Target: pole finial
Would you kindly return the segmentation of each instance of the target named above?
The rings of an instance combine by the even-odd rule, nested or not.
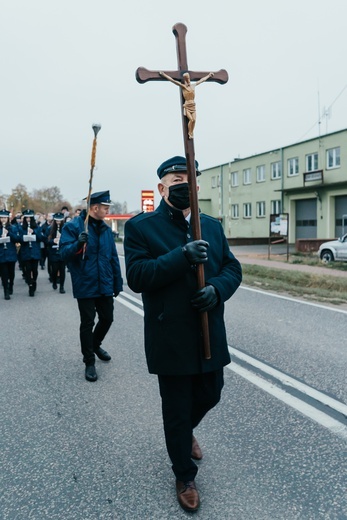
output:
[[[101,124],[94,123],[92,126],[92,128],[94,132],[95,137],[96,139],[97,135],[101,128]]]

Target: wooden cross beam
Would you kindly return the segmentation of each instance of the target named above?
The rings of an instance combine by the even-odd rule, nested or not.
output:
[[[187,161],[187,168],[189,189],[191,216],[191,221],[194,241],[201,239],[201,231],[199,213],[197,189],[193,132],[195,123],[195,104],[194,99],[195,95],[194,86],[191,86],[190,81],[197,81],[195,86],[205,81],[211,81],[223,84],[228,81],[228,74],[226,70],[222,69],[214,73],[208,72],[199,72],[189,70],[188,66],[186,46],[186,39],[187,27],[181,23],[176,23],[172,29],[176,39],[176,45],[178,66],[178,70],[172,71],[152,71],[140,66],[136,72],[136,78],[139,83],[145,83],[148,81],[164,81],[168,80],[181,87],[180,94],[182,113],[182,119],[185,153]],[[202,312],[201,318],[204,352],[206,360],[211,358],[209,338],[208,319],[207,312]],[[205,287],[205,281],[203,264],[197,264],[197,271],[198,289]],[[194,105],[190,113],[191,102]]]
[[[176,23],[172,30],[176,38],[176,43],[178,63],[178,70],[170,71],[166,71],[166,74],[179,81],[182,80],[183,73],[188,72],[192,81],[197,81],[208,75],[209,72],[198,72],[189,70],[188,67],[185,36],[187,32],[187,27],[181,23]],[[136,72],[136,78],[139,83],[145,83],[148,81],[163,81],[159,71],[152,71],[140,66]],[[222,69],[214,74],[213,78],[212,78],[207,81],[213,81],[224,85],[228,80],[228,74],[226,70]]]

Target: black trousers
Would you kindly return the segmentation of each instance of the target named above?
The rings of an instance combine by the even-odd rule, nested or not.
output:
[[[15,262],[2,262],[4,263],[0,263],[0,269],[2,284],[4,288],[4,289],[8,289],[11,285],[12,288],[14,282],[15,272]]]
[[[35,259],[30,259],[32,260],[27,260],[23,262],[25,277],[26,283],[29,285],[33,285],[36,289],[36,282],[38,275],[38,266],[39,260]]]
[[[195,479],[198,469],[191,457],[193,429],[198,425],[207,412],[219,402],[224,383],[223,368],[217,371],[189,376],[168,376],[158,375],[159,386],[162,403],[162,409],[165,437],[168,453],[172,463],[172,468],[177,480],[186,482]]]
[[[42,247],[44,248],[41,248],[41,257],[39,263],[41,268],[45,266],[45,263],[48,256],[47,248],[46,247]]]
[[[59,272],[59,282],[61,287],[63,287],[65,282],[66,272],[66,263],[61,260],[56,262],[51,262],[51,280],[53,284],[57,284],[58,274]]]
[[[113,321],[113,315],[114,305],[113,296],[104,296],[96,298],[77,299],[81,319],[80,326],[80,337],[81,349],[83,357],[83,362],[87,365],[94,365],[95,361],[95,350],[100,346],[110,327]],[[98,314],[98,321],[93,331],[96,314]]]

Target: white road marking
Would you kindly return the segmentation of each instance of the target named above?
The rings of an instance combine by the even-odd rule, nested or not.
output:
[[[312,306],[323,309],[341,313],[346,314],[347,314],[347,311],[345,310],[320,304],[314,303],[309,301],[301,300],[286,296],[278,294],[275,294],[264,290],[256,289],[242,285],[238,288],[258,293],[272,297],[286,300],[298,303]]]
[[[320,392],[313,388],[287,375],[276,369],[271,367],[260,361],[232,347],[229,347],[230,354],[261,370],[271,376],[275,378],[284,385],[289,386],[333,409],[347,417],[347,405],[341,402],[336,400],[325,394]]]
[[[347,427],[342,424],[328,415],[305,402],[287,393],[286,391],[279,388],[242,367],[234,363],[230,363],[227,367],[234,372],[264,391],[278,399],[324,427],[328,429],[334,434],[347,441]]]

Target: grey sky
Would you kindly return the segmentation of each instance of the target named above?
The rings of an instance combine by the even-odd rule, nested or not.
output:
[[[224,162],[283,146],[318,135],[318,114],[333,103],[330,119],[322,118],[321,134],[347,128],[347,38],[346,34],[347,4],[346,0],[262,0],[210,0],[177,0],[170,2],[159,0],[58,0],[3,0],[0,19],[1,133],[0,193],[7,194],[20,182],[30,190],[56,185],[71,203],[75,204],[87,194],[93,133],[91,127],[94,121],[103,125],[98,137],[94,190],[110,189],[113,200],[128,203],[129,211],[140,208],[141,189],[157,189],[156,167],[167,157],[184,154],[178,87],[168,82],[136,83],[135,72],[138,66],[159,70],[169,70],[177,67],[175,38],[171,28],[180,21],[188,27],[187,40],[188,62],[190,70],[218,70],[225,67],[229,74],[229,82],[224,86],[214,83],[197,86],[197,121],[195,133],[195,155],[202,169]]]

